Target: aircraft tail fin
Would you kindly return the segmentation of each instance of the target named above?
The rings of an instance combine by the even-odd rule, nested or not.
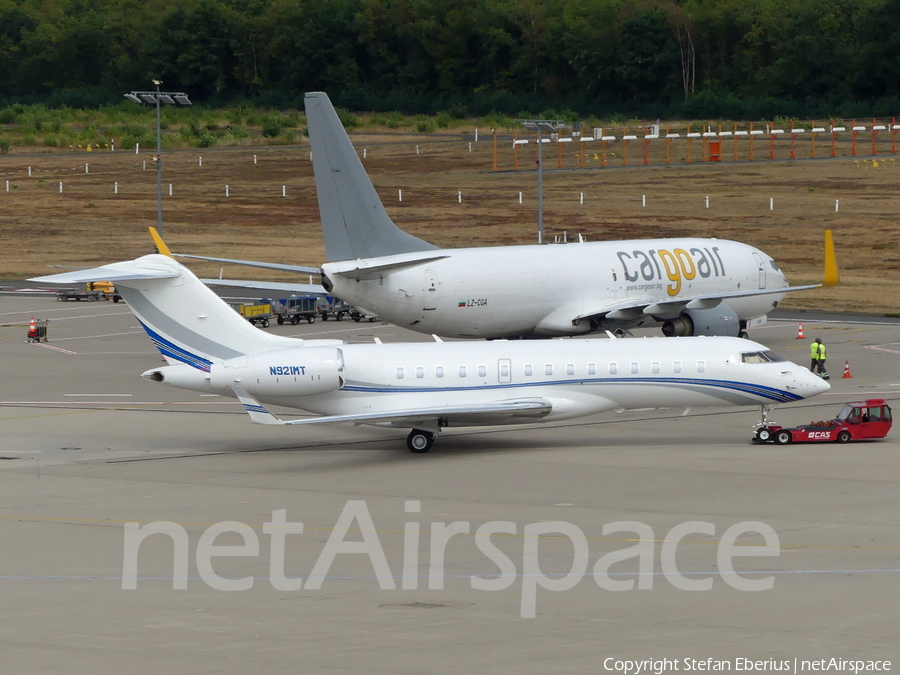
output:
[[[197,278],[192,272],[168,256],[153,254],[136,259],[95,268],[32,279],[43,283],[85,283],[91,281],[111,281],[170,365],[182,362],[206,371],[212,362],[225,360],[251,353],[300,345],[302,341],[261,331],[251,325]]]
[[[838,285],[840,281],[832,234],[832,230],[825,230],[825,237],[824,277],[823,284],[826,287]]]
[[[322,229],[328,262],[375,257],[437,249],[434,245],[410,235],[396,226],[386,212],[328,96],[320,91],[305,94],[305,105]]]

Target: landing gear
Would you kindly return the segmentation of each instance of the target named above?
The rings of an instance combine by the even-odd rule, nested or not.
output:
[[[434,442],[435,437],[434,433],[417,429],[413,429],[410,433],[407,439],[407,445],[410,451],[414,453],[424,453],[429,451]]]
[[[749,340],[750,338],[749,333],[743,330],[739,332],[739,338]]]

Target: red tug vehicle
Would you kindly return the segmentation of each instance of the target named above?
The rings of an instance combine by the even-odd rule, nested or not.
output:
[[[892,425],[891,409],[884,399],[869,399],[862,402],[847,403],[835,419],[817,422],[790,428],[772,424],[765,424],[757,430],[754,442],[786,445],[792,442],[826,442],[833,441],[841,443],[853,441],[884,438],[888,433]]]

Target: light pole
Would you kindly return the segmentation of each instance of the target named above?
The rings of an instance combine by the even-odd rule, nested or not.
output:
[[[162,207],[161,156],[161,133],[160,112],[162,104],[190,106],[191,102],[186,94],[182,92],[160,92],[161,80],[151,80],[156,90],[152,91],[135,91],[124,95],[127,99],[138,104],[147,103],[156,106],[156,129],[157,151],[156,157],[157,171],[157,230],[161,236],[163,232]]]
[[[516,121],[523,125],[527,129],[536,129],[538,134],[538,165],[537,169],[538,177],[538,243],[543,244],[543,198],[542,194],[543,182],[542,142],[542,129],[547,129],[551,131],[559,131],[567,126],[564,121],[558,120],[532,119],[517,119]]]

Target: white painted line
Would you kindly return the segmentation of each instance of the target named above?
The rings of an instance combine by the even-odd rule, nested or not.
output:
[[[135,330],[133,331],[116,333],[95,335],[87,336],[73,337],[53,338],[56,342],[60,341],[77,340],[92,339],[116,336],[139,334],[143,334],[146,332],[142,330]]]
[[[86,393],[67,393],[63,395],[66,396],[92,397],[108,396],[109,397],[130,397],[134,394],[108,394],[104,393],[100,394]]]
[[[0,401],[0,406],[7,405],[38,406],[65,405],[63,406],[104,404],[113,405],[142,406],[185,405],[205,406],[203,405],[224,405],[228,404],[241,405],[239,401],[228,399],[221,402],[179,401],[151,401],[137,402],[115,401],[87,401],[81,402],[69,400],[67,401]]]
[[[30,344],[62,353],[74,355],[78,353],[71,351],[60,348],[43,343],[28,343]]]

